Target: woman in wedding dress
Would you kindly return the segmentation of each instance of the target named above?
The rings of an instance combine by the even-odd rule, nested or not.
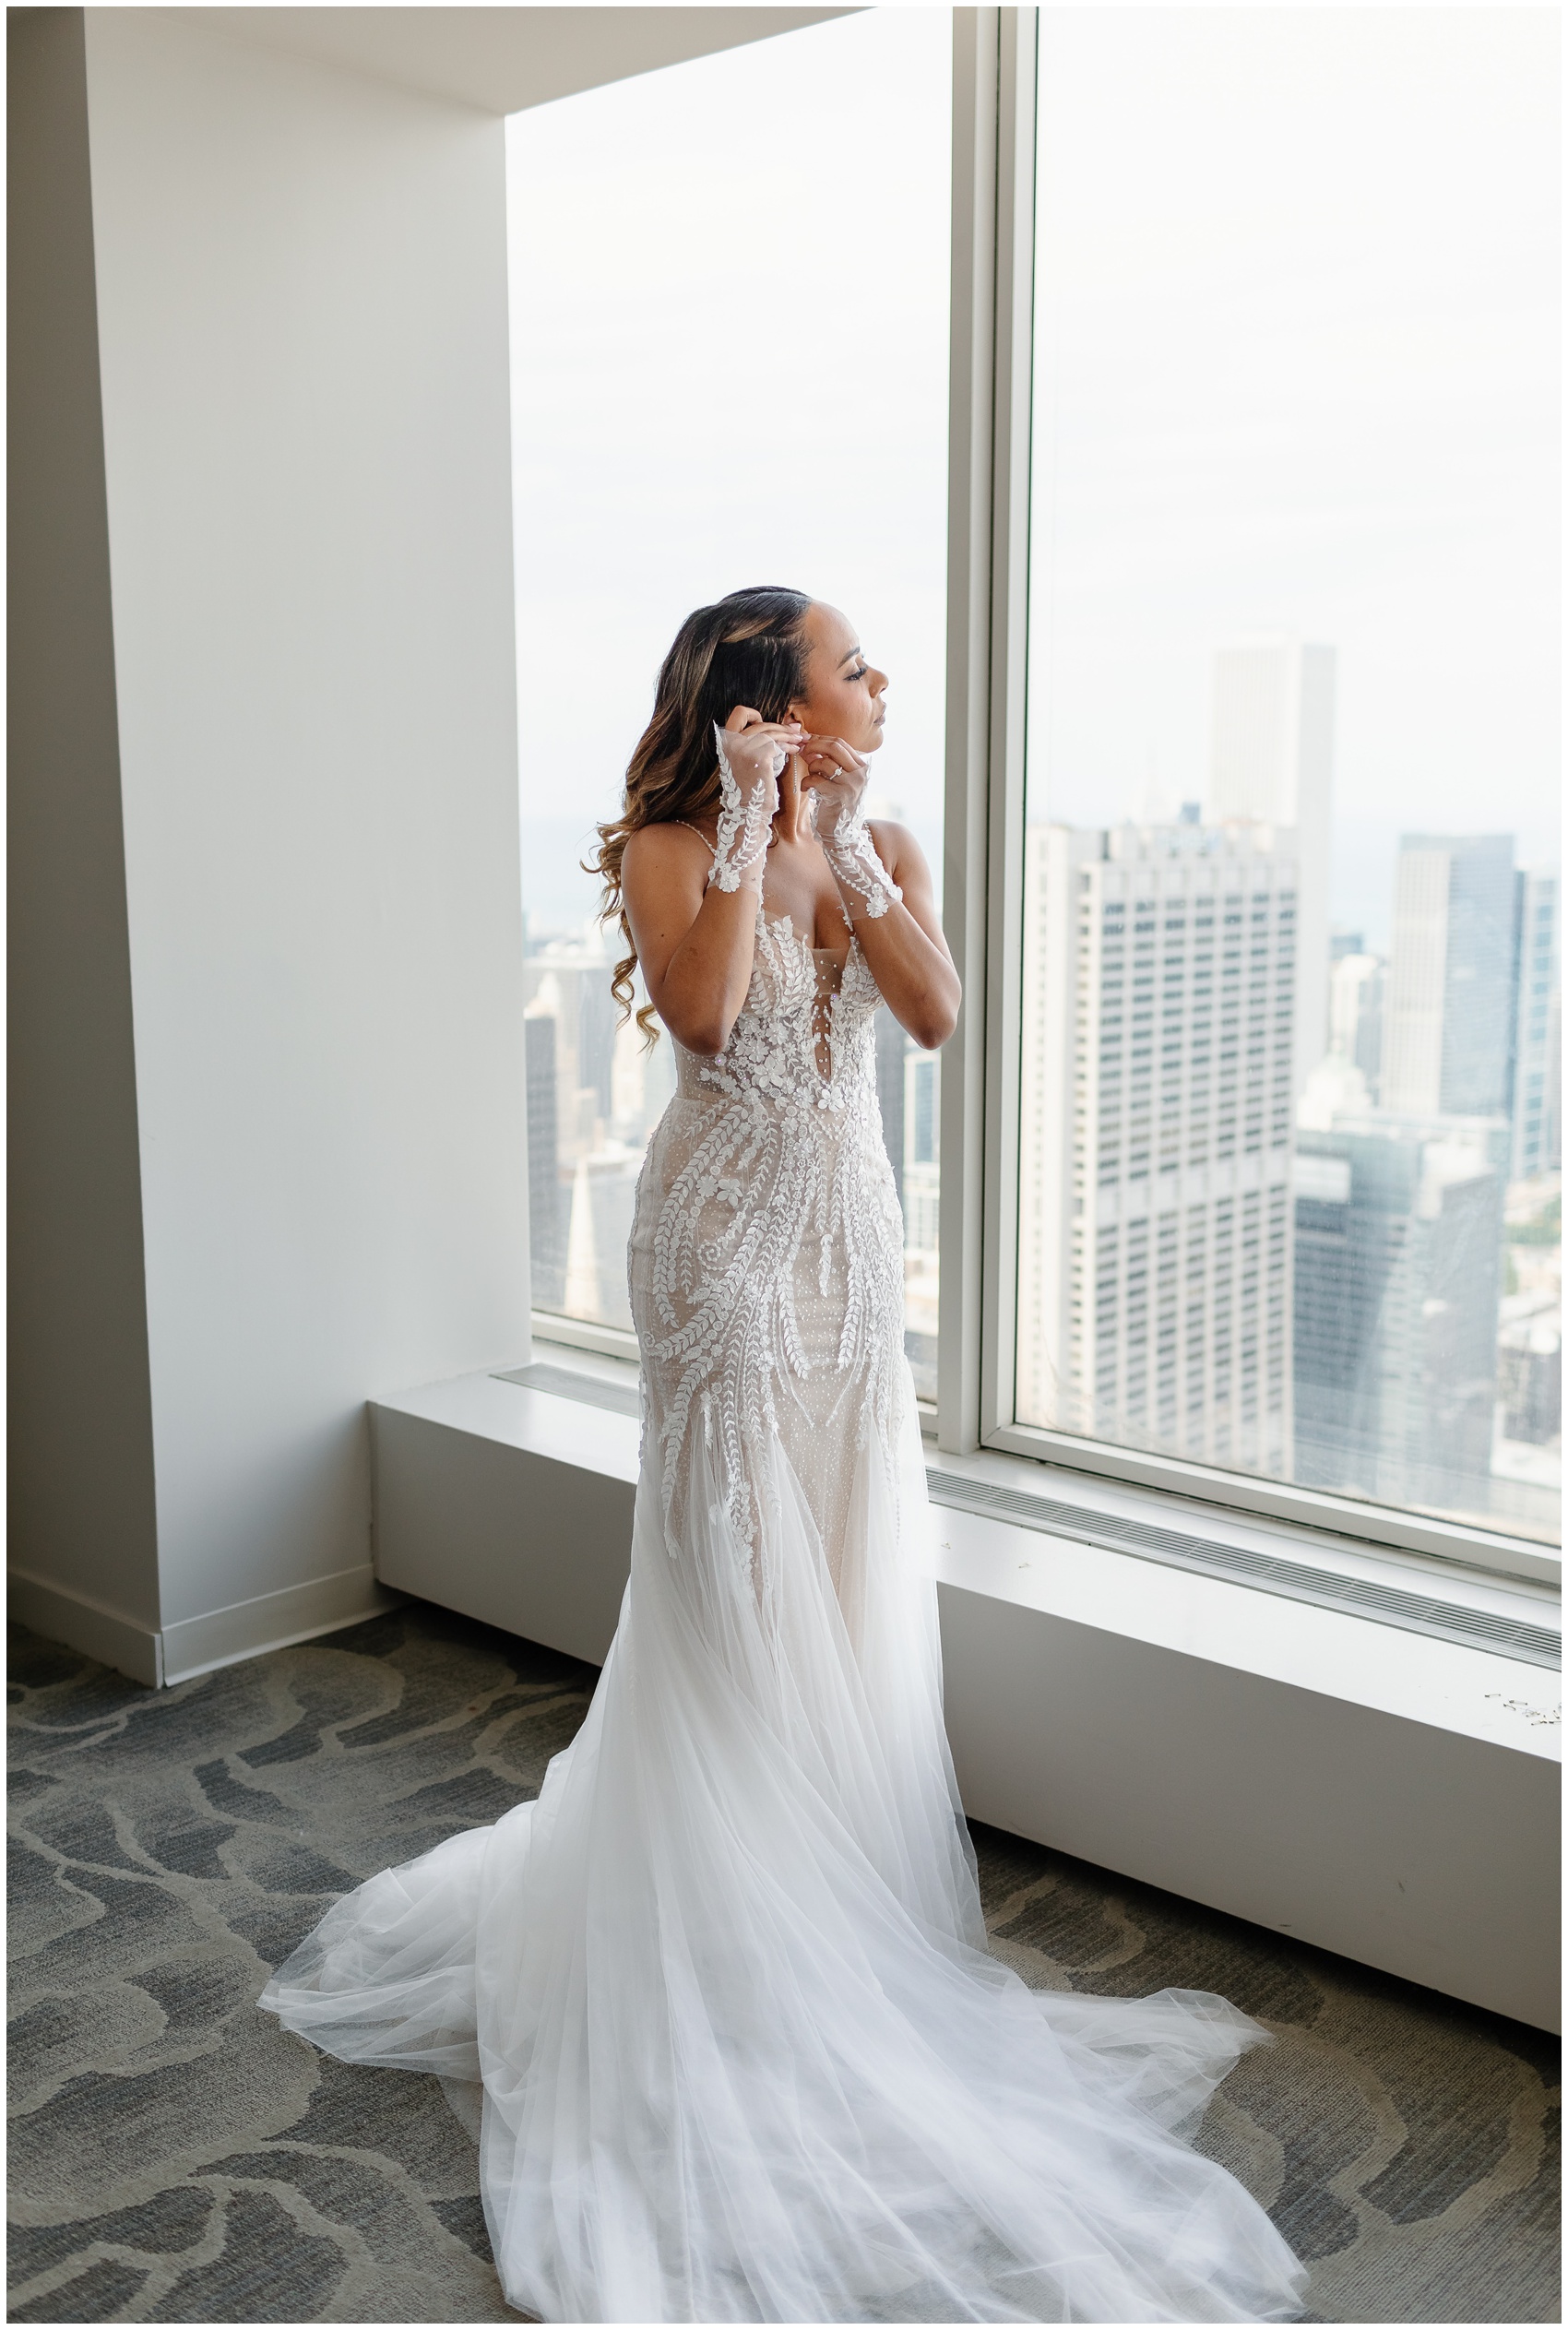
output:
[[[917,844],[861,807],[886,688],[839,613],[792,591],[759,588],[696,611],[676,638],[600,862],[632,951],[616,974],[624,1002],[636,964],[674,1044],[679,1088],[648,1146],[629,1254],[646,1406],[630,1575],[618,1632],[581,1731],[551,1765],[540,1797],[342,1898],[267,1987],[263,2005],[343,2059],[440,2074],[455,2104],[478,2094],[482,2193],[499,2277],[511,2304],[554,2323],[1147,2322],[1292,2319],[1304,2273],[1245,2189],[1182,2140],[1216,2084],[1263,2031],[1218,1997],[1171,1990],[1141,2001],[1031,1991],[987,1953],[972,1857],[944,1735],[924,1474],[902,1324],[902,1228],[876,1104],[873,1017],[881,1000],[922,1047],[952,1032],[959,992]]]

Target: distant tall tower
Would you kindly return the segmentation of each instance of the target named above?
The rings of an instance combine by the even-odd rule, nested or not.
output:
[[[1561,1169],[1561,883],[1558,874],[1526,871],[1519,874],[1517,1002],[1515,1023],[1512,1179],[1528,1179]]]
[[[1360,1070],[1370,1094],[1375,1099],[1378,1092],[1382,1063],[1384,965],[1378,957],[1360,951],[1342,955],[1335,963],[1330,976],[1329,1052]]]
[[[1515,891],[1512,836],[1403,836],[1396,877],[1393,947],[1386,991],[1381,1102],[1388,1110],[1418,1115],[1496,1116],[1511,1112],[1515,972]]]
[[[1297,876],[1292,838],[1263,827],[1218,830],[1182,826],[1102,832],[1032,827],[1026,845],[1017,1413],[1022,1421],[1289,1478],[1290,1473],[1291,1090]]]
[[[1218,650],[1214,660],[1211,768],[1207,816],[1212,825],[1244,819],[1293,829],[1300,886],[1292,1089],[1299,1095],[1328,1047],[1329,898],[1336,669],[1333,648],[1277,637],[1231,644]]]
[[[1491,1507],[1491,1472],[1507,1127],[1495,1118],[1423,1116],[1350,1111],[1299,1134],[1295,1177],[1294,1397],[1296,1478],[1305,1484],[1369,1496],[1384,1503],[1486,1515]]]
[[[905,1056],[910,1046],[904,1029],[884,1005],[875,1016],[875,1076],[883,1131],[900,1206],[904,1204],[905,1124]]]
[[[564,1248],[557,1109],[556,1018],[550,1010],[536,1004],[525,1010],[524,1023],[530,1250],[533,1307],[554,1311],[561,1307],[564,1287]]]

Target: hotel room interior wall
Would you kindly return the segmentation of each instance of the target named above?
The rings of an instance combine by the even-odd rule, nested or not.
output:
[[[79,10],[39,9],[9,12],[9,588],[10,1559],[31,1583],[33,1615],[42,1618],[52,1589],[74,1599],[101,1653],[145,1658],[160,1620],[147,1327],[142,1270],[141,1204],[93,260],[83,25]]]
[[[529,1319],[503,139],[499,119],[181,22],[177,11],[89,10],[87,54],[163,1627],[189,1630],[172,1670],[350,1612],[351,1573],[369,1580],[368,1393],[526,1354]],[[196,1622],[269,1595],[271,1613],[203,1629]]]

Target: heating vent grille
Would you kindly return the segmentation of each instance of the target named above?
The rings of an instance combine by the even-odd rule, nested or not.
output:
[[[1477,1611],[1354,1576],[1332,1574],[1247,1548],[1229,1545],[932,1469],[927,1475],[931,1496],[939,1504],[1000,1516],[1051,1534],[1229,1579],[1237,1583],[1546,1667],[1561,1668],[1561,1631],[1484,1611]]]
[[[543,1362],[535,1362],[513,1371],[497,1371],[498,1379],[625,1416],[638,1417],[641,1409],[639,1386],[629,1384],[617,1384],[574,1370]]]

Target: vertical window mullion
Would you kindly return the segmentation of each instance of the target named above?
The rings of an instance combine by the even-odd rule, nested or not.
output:
[[[938,1408],[940,1445],[968,1452],[1012,1411],[1019,1053],[1029,433],[1031,397],[1036,10],[1018,7],[955,10],[948,707],[944,916],[966,995],[958,1028],[944,1054],[943,1090],[942,1278]]]

